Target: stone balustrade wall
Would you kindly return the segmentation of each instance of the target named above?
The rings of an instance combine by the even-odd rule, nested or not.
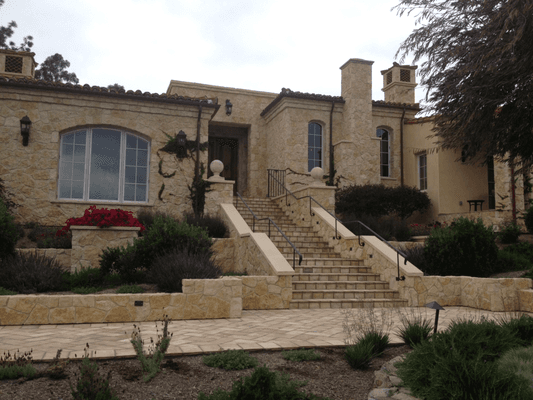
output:
[[[227,181],[218,181],[210,179],[208,180],[211,184],[209,190],[206,194],[206,198],[205,202],[204,213],[210,215],[218,215],[219,213],[220,204],[231,204],[233,201],[233,188],[235,181],[225,180]]]
[[[161,320],[164,315],[168,315],[172,320],[190,319],[237,318],[241,316],[242,310],[242,279],[226,277],[221,279],[203,280],[183,279],[183,293],[131,294],[55,295],[28,295],[0,296],[0,325],[61,324],[88,323],[138,322]],[[143,302],[136,306],[136,302]]]
[[[214,253],[213,258],[214,262],[220,267],[223,272],[234,272],[235,258],[235,239],[231,238],[214,238],[213,241],[212,249]]]
[[[115,247],[126,246],[128,243],[133,244],[133,239],[137,237],[140,228],[136,227],[117,227],[101,228],[94,226],[71,226],[72,238],[71,267],[71,271],[73,272],[83,267],[91,267],[95,268],[99,267],[99,256],[106,247]]]

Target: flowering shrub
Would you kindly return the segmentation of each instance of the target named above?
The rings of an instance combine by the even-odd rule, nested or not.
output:
[[[95,205],[86,210],[83,217],[75,218],[71,218],[66,221],[66,226],[57,231],[56,236],[63,236],[70,230],[71,225],[82,226],[84,225],[89,226],[96,226],[103,228],[114,226],[141,227],[140,231],[143,232],[146,228],[135,218],[134,218],[131,211],[126,211],[119,209],[113,209],[109,210],[105,208],[101,209],[97,209]]]
[[[433,229],[438,228],[442,228],[446,227],[446,223],[441,223],[437,221],[434,221],[436,222],[425,224],[419,224],[415,223],[410,225],[409,227],[412,236],[425,236],[430,235]]]

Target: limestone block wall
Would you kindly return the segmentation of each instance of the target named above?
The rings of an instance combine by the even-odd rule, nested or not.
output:
[[[242,280],[238,278],[226,278],[221,279],[205,280],[183,279],[183,293],[161,294],[123,294],[101,295],[74,295],[70,296],[48,295],[30,295],[0,296],[0,325],[62,324],[87,323],[137,322],[161,320],[165,314],[174,320],[187,319],[235,318],[241,317],[242,309]]]
[[[75,271],[83,267],[91,267],[95,268],[99,267],[99,256],[106,247],[115,247],[126,246],[128,243],[133,244],[133,239],[137,237],[140,230],[138,227],[117,227],[101,228],[94,226],[71,226],[72,236],[71,271]]]
[[[242,298],[243,304],[243,309],[257,310],[274,309],[288,309],[292,296],[292,276],[289,275],[285,276],[242,276],[242,283],[243,294]]]
[[[36,253],[40,255],[43,255],[48,257],[53,258],[58,262],[65,271],[70,271],[72,263],[71,260],[71,255],[72,249],[65,249],[45,248],[41,249],[37,248],[34,249],[32,248],[30,249],[17,249],[19,253]]]
[[[192,181],[194,173],[194,161],[190,158],[178,160],[174,155],[160,151],[169,139],[165,134],[172,136],[183,130],[191,140],[196,137],[198,117],[198,107],[193,105],[159,102],[132,96],[105,96],[75,91],[47,90],[3,83],[0,95],[0,174],[8,190],[14,194],[13,200],[21,205],[15,211],[16,222],[21,223],[35,221],[47,226],[62,226],[67,219],[81,215],[93,202],[58,199],[58,169],[61,134],[88,127],[108,127],[122,129],[147,139],[151,143],[148,203],[120,204],[109,202],[96,202],[100,206],[122,209],[136,213],[146,207],[178,216],[192,211],[188,186]],[[202,112],[200,138],[201,143],[208,141],[208,124],[214,112],[214,106],[205,105]],[[20,132],[20,119],[27,114],[32,122],[29,145],[23,147]],[[207,151],[201,151],[200,162],[207,163]],[[172,178],[164,178],[162,174],[170,174],[177,172]]]
[[[223,272],[235,272],[235,238],[214,238],[212,248],[214,254],[213,258],[216,264],[220,267]]]
[[[211,184],[209,190],[206,194],[206,199],[204,211],[204,214],[213,215],[218,215],[219,211],[219,204],[231,204],[233,201],[233,191],[234,181],[214,181],[210,179]]]

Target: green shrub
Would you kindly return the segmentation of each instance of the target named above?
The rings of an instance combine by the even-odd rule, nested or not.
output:
[[[521,232],[521,228],[514,222],[511,222],[504,225],[504,226],[501,230],[497,235],[502,244],[510,244],[517,243]]]
[[[401,186],[397,187],[387,187],[383,185],[373,184],[357,185],[344,187],[336,192],[336,212],[342,214],[351,214],[357,217],[365,215],[376,217],[395,214],[402,219],[406,219],[416,211],[423,212],[429,208],[430,204],[430,200],[427,194],[414,187]]]
[[[526,228],[528,232],[529,233],[533,233],[533,206],[530,206],[526,211],[524,215],[524,220]]]
[[[526,257],[521,254],[514,252],[510,252],[505,250],[499,250],[497,261],[494,272],[522,271],[531,269],[533,265]]]
[[[61,248],[68,249],[72,248],[72,235],[70,231],[67,235],[60,236],[56,236],[57,227],[49,227],[37,225],[32,227],[32,229],[28,235],[28,238],[36,243],[38,248]]]
[[[423,245],[415,246],[406,249],[401,250],[407,255],[406,259],[419,269],[423,271],[427,270],[425,253],[425,249]]]
[[[526,348],[518,348],[510,350],[504,354],[502,356],[497,362],[499,372],[503,374],[506,373],[511,372],[516,375],[522,376],[529,382],[533,382],[533,347],[528,347]]]
[[[137,215],[137,220],[147,229],[148,229],[153,225],[154,221],[157,217],[165,219],[169,218],[173,219],[167,213],[159,212],[155,212],[147,210],[141,210]]]
[[[407,316],[400,312],[400,320],[402,327],[397,328],[397,334],[402,340],[406,344],[413,348],[423,341],[428,340],[433,329],[433,325],[430,319],[424,317],[420,314],[416,315]]]
[[[342,223],[355,234],[368,235],[374,235],[373,231],[386,240],[391,240],[395,239],[401,241],[405,241],[410,239],[411,233],[407,223],[394,216],[375,217],[367,215],[356,216],[352,214],[343,214]],[[372,230],[367,230],[364,226],[356,222],[349,222],[352,221],[359,221]]]
[[[374,344],[370,342],[360,342],[360,343],[347,347],[345,351],[345,357],[350,366],[354,369],[359,369],[363,370],[368,368],[372,359],[374,358]]]
[[[17,379],[21,377],[32,378],[36,375],[36,370],[32,364],[32,350],[22,353],[16,352],[12,354],[8,351],[0,355],[0,380],[9,379]]]
[[[520,342],[509,330],[492,321],[482,320],[478,322],[461,320],[452,322],[447,331],[434,334],[429,341],[423,341],[414,347],[413,351],[407,355],[404,361],[396,364],[398,375],[405,385],[413,392],[414,396],[430,400],[437,399],[510,399],[533,398],[533,393],[526,390],[528,385],[521,382],[514,374],[502,374],[498,373],[495,361],[506,352],[518,346]],[[520,397],[530,392],[532,397]]]
[[[505,321],[501,321],[501,326],[505,329],[509,330],[513,336],[517,338],[519,345],[524,346],[529,346],[533,344],[533,318],[527,315],[523,315],[518,318],[513,318],[509,320]]]
[[[4,203],[3,199],[0,197],[0,259],[6,258],[15,254],[15,245],[19,237],[15,223],[13,222],[14,218],[9,212],[7,207]]]
[[[70,290],[74,288],[89,287],[100,287],[104,285],[104,279],[102,273],[99,268],[87,267],[83,267],[73,272],[65,272],[63,275],[64,287],[66,290]]]
[[[296,350],[284,351],[282,353],[283,358],[287,360],[296,362],[321,360],[321,355],[316,353],[313,349],[294,349]]]
[[[446,276],[445,275],[481,277],[489,276],[496,268],[495,263],[497,259],[498,251],[491,228],[484,226],[481,217],[475,222],[465,218],[460,218],[447,228],[436,228],[426,241],[424,250],[426,262],[426,274]]]
[[[137,255],[135,246],[128,243],[126,247],[107,248],[103,250],[99,257],[100,257],[100,270],[104,277],[112,275],[119,276],[121,281],[132,283],[144,280],[144,273],[146,269],[142,267]]]
[[[74,287],[76,288],[72,288],[71,291],[77,294],[94,294],[104,289],[100,287]]]
[[[185,220],[188,224],[202,228],[207,232],[210,237],[215,238],[224,238],[228,232],[228,228],[224,221],[221,217],[217,216],[212,216],[206,215],[200,216],[196,216],[193,214],[185,214]]]
[[[519,254],[527,259],[533,264],[533,244],[528,242],[520,242],[518,243],[509,245],[504,248],[503,251],[515,254]]]
[[[61,265],[53,258],[38,254],[37,252],[25,252],[16,254],[0,261],[0,281],[5,288],[23,294],[51,291],[58,291],[62,289],[63,285],[63,271]]]
[[[376,332],[370,332],[365,335],[359,342],[359,344],[363,344],[370,343],[372,346],[373,351],[373,356],[376,357],[381,356],[389,344],[389,338],[387,334],[380,333]]]
[[[132,334],[132,338],[131,343],[141,364],[143,370],[147,374],[142,378],[146,383],[153,378],[161,370],[160,366],[167,351],[173,334],[168,331],[168,326],[171,321],[166,314],[162,321],[162,332],[160,335],[156,321],[156,330],[158,334],[157,340],[154,344],[153,338],[150,338],[151,345],[148,348],[148,353],[147,355],[143,349],[143,341],[140,328],[134,324],[134,331]]]
[[[226,370],[241,370],[256,367],[258,363],[257,359],[253,357],[247,352],[243,350],[229,350],[224,352],[208,355],[203,357],[203,361],[205,365],[212,367],[218,368],[222,368]]]
[[[3,295],[16,295],[17,293],[13,291],[5,289],[6,288],[0,287],[0,296]]]
[[[191,254],[185,250],[173,249],[167,253],[159,256],[155,260],[149,275],[149,280],[157,285],[159,290],[165,292],[182,292],[182,283],[183,279],[215,279],[221,276],[222,272],[207,253]]]
[[[328,400],[327,398],[319,397],[313,394],[306,394],[298,391],[298,388],[305,385],[305,382],[291,381],[289,375],[271,372],[266,366],[256,368],[251,376],[241,378],[233,383],[232,390],[229,392],[218,389],[210,395],[206,395],[201,391],[198,397],[199,400],[261,400],[265,399],[288,400]]]
[[[118,397],[114,394],[109,386],[111,372],[110,370],[107,376],[102,376],[98,374],[98,365],[89,359],[87,352],[82,359],[79,370],[79,374],[75,388],[71,385],[70,385],[72,397],[76,400],[118,400]]]
[[[144,293],[145,290],[141,287],[137,285],[125,285],[118,288],[117,287],[116,293]]]

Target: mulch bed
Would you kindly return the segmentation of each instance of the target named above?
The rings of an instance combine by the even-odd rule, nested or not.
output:
[[[250,375],[254,370],[230,371],[209,367],[203,364],[201,355],[164,358],[162,370],[152,381],[145,383],[142,379],[142,373],[139,361],[135,359],[117,359],[97,362],[100,374],[106,374],[111,371],[110,385],[120,399],[142,400],[159,399],[197,399],[200,392],[210,394],[216,389],[231,390],[232,382],[241,377]],[[318,361],[294,362],[285,360],[280,351],[266,351],[250,353],[259,360],[259,366],[266,365],[270,370],[288,373],[293,380],[308,382],[300,391],[340,400],[366,400],[373,387],[375,370],[379,370],[385,362],[397,356],[412,351],[408,346],[389,347],[381,357],[376,358],[372,361],[371,368],[365,371],[353,370],[344,359],[344,348],[323,348],[314,350],[322,355],[322,360]],[[19,400],[63,400],[72,398],[70,384],[75,385],[80,361],[70,361],[66,367],[66,378],[55,381],[44,374],[50,363],[35,363],[34,365],[42,376],[29,380],[24,379],[0,381],[0,399]]]

